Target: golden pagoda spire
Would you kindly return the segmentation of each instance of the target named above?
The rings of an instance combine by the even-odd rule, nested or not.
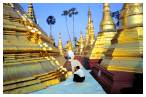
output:
[[[84,45],[84,41],[83,36],[81,31],[80,33],[80,37],[78,43],[79,41],[79,54],[82,54],[83,49]]]
[[[123,8],[120,12],[120,21],[119,19],[120,25],[119,29],[117,29],[117,33],[113,39],[112,38],[112,43],[111,45],[105,53],[105,54],[104,58],[100,61],[99,65],[96,65],[96,71],[94,68],[93,74],[99,74],[99,70],[100,72],[100,76],[96,76],[96,79],[100,80],[101,84],[104,84],[104,88],[106,88],[108,92],[109,93],[127,93],[121,91],[122,90],[126,88],[131,88],[134,90],[135,81],[137,81],[137,83],[143,83],[142,77],[136,78],[138,77],[134,75],[137,74],[143,77],[143,4],[139,3],[126,3]],[[109,27],[112,31],[114,27],[110,25]],[[139,88],[139,90],[143,90],[142,84]],[[112,80],[110,79],[115,79],[117,80],[107,81],[108,80]],[[141,91],[136,92],[138,93],[142,93]],[[124,86],[120,87],[119,86],[123,85],[124,83]],[[137,91],[135,91],[131,92],[134,93]],[[118,87],[115,87],[115,83],[116,85]],[[127,79],[131,79],[132,80],[127,80]],[[126,75],[126,79],[125,81],[125,77]],[[131,91],[127,92],[128,93],[131,93],[129,92]],[[106,84],[104,83],[107,82]]]
[[[121,30],[118,31],[119,35],[119,37],[115,37],[115,38],[112,45],[107,53],[108,53],[103,61],[100,65],[101,65],[108,70],[116,71],[131,72],[141,73],[143,72],[142,67],[143,46],[142,43],[143,45],[143,7],[141,3],[126,3],[128,4],[124,4],[124,6],[121,12],[120,16]],[[108,62],[106,61],[109,59],[110,59]],[[111,57],[112,55],[112,59],[111,61]],[[111,51],[113,52],[110,52]]]
[[[103,12],[103,16],[100,26],[101,30],[100,28],[101,32],[114,31],[115,31],[115,26],[112,18],[110,14],[110,8],[108,3],[104,3]]]
[[[92,20],[91,19],[91,11],[89,7],[88,12],[88,22],[89,24]]]
[[[66,51],[68,52],[69,51],[73,51],[73,46],[71,41],[69,40],[68,40],[66,45],[65,46]]]
[[[89,44],[91,46],[93,44],[94,40],[94,30],[92,18],[91,13],[91,11],[89,7],[88,14],[88,22],[86,36],[86,44]]]
[[[29,3],[28,6],[28,14],[27,14],[29,18],[37,24],[37,23],[34,10],[33,8],[33,4],[31,3]]]
[[[50,38],[53,42],[53,45],[55,43],[54,38],[51,32],[49,36]]]
[[[82,30],[80,33],[80,39],[78,40],[83,41],[83,39]]]
[[[96,61],[100,59],[104,58],[105,55],[104,54],[108,49],[111,44],[111,40],[112,40],[116,33],[115,32],[115,25],[111,16],[110,15],[110,11],[109,4],[105,3],[103,9],[103,16],[100,27],[101,27],[101,31],[99,32],[97,37],[93,45],[93,47],[91,51],[89,52],[88,53],[87,57],[91,60],[95,59],[94,60]]]
[[[65,55],[63,53],[63,49],[62,42],[61,33],[59,33],[59,36],[58,47],[60,51],[60,55]]]
[[[88,45],[89,37],[88,29],[86,27],[86,31],[85,42],[86,47]]]

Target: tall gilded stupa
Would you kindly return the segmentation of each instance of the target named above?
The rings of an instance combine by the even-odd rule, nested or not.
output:
[[[89,50],[91,50],[93,43],[95,39],[94,30],[93,21],[92,20],[91,11],[89,7],[88,14],[88,22],[86,30],[85,42],[84,51],[84,55],[86,55],[87,54]]]
[[[91,69],[97,62],[102,60],[104,57],[104,55],[107,50],[111,44],[111,40],[112,40],[116,33],[116,30],[114,22],[110,14],[111,14],[109,5],[108,3],[104,3],[103,10],[103,16],[102,20],[100,24],[100,32],[98,34],[98,36],[97,36],[95,41],[92,47],[92,50],[89,51],[87,55],[87,57],[89,60],[89,64],[88,64]]]
[[[71,41],[69,40],[68,39],[66,46],[65,44],[66,53],[69,51],[73,51],[73,46]]]
[[[96,78],[106,90],[109,93],[142,93],[143,91],[143,4],[139,3],[125,3],[120,13],[120,27],[121,28],[117,29],[117,33],[113,39],[112,40],[112,44],[109,48],[105,54],[105,58],[102,60],[100,64],[95,66],[92,70]]]
[[[63,68],[61,67],[65,64],[60,62],[63,58],[59,56],[59,50],[55,47],[53,46],[53,42],[41,28],[36,23],[36,21],[34,13],[32,9],[32,4],[29,4],[29,17],[28,15],[19,4],[15,3],[4,3],[3,6],[3,92],[6,94],[15,94],[28,93],[42,89],[47,87],[51,85],[57,84],[66,79],[66,75],[67,71]]]
[[[81,31],[80,33],[80,37],[77,43],[78,45],[78,49],[77,53],[78,55],[82,55],[83,53],[83,49],[85,44],[84,43],[84,39]]]

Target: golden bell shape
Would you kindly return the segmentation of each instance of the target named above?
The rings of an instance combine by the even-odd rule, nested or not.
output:
[[[107,3],[104,4],[103,18],[101,22],[101,25],[100,25],[102,29],[98,34],[98,35],[93,45],[93,47],[91,51],[89,52],[87,56],[88,56],[90,60],[95,59],[93,60],[97,59],[101,59],[105,56],[104,54],[108,49],[111,44],[111,41],[115,35],[116,34],[115,29],[115,25],[113,21],[111,15],[110,17],[110,13],[109,4]]]
[[[136,27],[144,25],[143,24],[143,7],[141,3],[125,3],[123,8],[120,16],[121,26],[120,28],[125,28]]]
[[[142,16],[143,18],[142,8],[142,4],[138,3],[137,4],[133,3],[127,3],[129,4],[125,4],[121,12],[120,20],[121,26],[120,30],[117,30],[117,35],[113,40],[112,39],[113,43],[109,48],[104,59],[103,60],[100,65],[106,69],[110,71],[114,71],[131,72],[141,73],[143,72],[142,68],[143,64],[142,65],[143,59],[142,60],[143,52],[143,31],[143,23]]]
[[[112,19],[111,15],[110,14],[110,8],[108,3],[104,3],[103,11],[103,15],[102,22],[100,24],[100,28],[101,32],[115,31],[115,27],[114,22]]]

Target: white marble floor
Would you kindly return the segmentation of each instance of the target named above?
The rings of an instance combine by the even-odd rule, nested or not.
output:
[[[59,84],[53,86],[49,86],[48,88],[33,92],[30,94],[104,94],[106,93],[98,82],[91,76],[89,72],[91,71],[87,70],[86,71],[83,67],[83,69],[86,75],[85,77],[86,77],[85,81],[82,83],[76,83],[72,81],[73,77],[74,76],[71,76],[67,79]]]

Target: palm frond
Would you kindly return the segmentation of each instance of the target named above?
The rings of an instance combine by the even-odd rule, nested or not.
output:
[[[63,16],[67,16],[69,12],[66,10],[65,9],[61,15]]]
[[[50,25],[52,25],[56,23],[56,20],[54,16],[49,16],[47,19],[47,23]]]

